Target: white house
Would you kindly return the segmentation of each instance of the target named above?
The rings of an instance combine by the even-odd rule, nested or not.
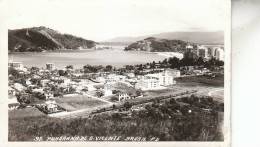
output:
[[[126,80],[126,76],[113,74],[109,74],[106,79],[106,82],[116,82],[125,81]]]
[[[59,111],[58,110],[58,105],[57,105],[55,100],[54,99],[50,99],[45,102],[47,111],[51,113]]]
[[[174,79],[174,78],[179,77],[180,77],[180,71],[178,70],[171,69],[167,69],[162,72],[157,73],[153,74],[149,74],[146,76],[154,77],[159,79],[159,85],[164,86],[172,85],[176,83]]]
[[[11,110],[15,109],[19,106],[19,102],[17,100],[16,96],[12,95],[8,95],[8,106],[9,110]]]
[[[53,97],[55,96],[51,93],[45,93],[46,99],[47,100],[55,98]]]
[[[131,98],[127,93],[123,93],[121,92],[119,93],[118,94],[118,100],[121,101],[129,99],[131,99]]]
[[[112,87],[111,83],[105,83],[104,86],[104,96],[108,96],[112,95]]]
[[[31,92],[38,93],[44,93],[44,92],[43,88],[35,88],[31,90],[33,91]]]
[[[166,69],[165,71],[169,76],[173,76],[173,78],[177,78],[181,76],[180,70],[172,69]]]
[[[135,76],[135,74],[133,73],[126,73],[125,75],[129,77],[130,78],[134,78]]]
[[[146,76],[142,76],[140,80],[139,79],[136,85],[136,88],[139,88],[143,90],[149,90],[158,89],[160,86],[159,81],[160,83],[159,78],[145,75]]]
[[[101,83],[105,83],[106,81],[106,79],[105,78],[101,76],[102,77],[97,77],[96,80],[97,81]]]
[[[192,45],[188,45],[187,44],[186,49],[193,49],[193,46]]]

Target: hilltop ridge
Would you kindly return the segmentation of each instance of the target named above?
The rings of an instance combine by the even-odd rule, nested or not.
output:
[[[201,44],[219,44],[223,45],[224,43],[224,33],[223,31],[207,32],[199,32],[195,31],[197,32],[167,32],[156,34],[147,35],[141,36],[131,37],[125,36],[113,38],[105,41],[103,42],[124,42],[129,44],[137,41],[142,40],[151,36],[158,38],[172,40],[181,40],[185,41],[190,42]]]
[[[129,45],[125,48],[125,51],[129,51],[134,50],[141,51],[158,52],[184,52],[183,48],[184,49],[185,49],[187,45],[197,45],[194,43],[189,42],[185,41],[179,40],[174,40],[162,39],[153,37],[149,37],[142,40],[140,40]]]
[[[36,51],[50,50],[65,49],[77,49],[81,48],[83,49],[87,49],[95,47],[96,43],[96,42],[79,37],[74,36],[69,34],[63,34],[55,30],[42,26],[39,27],[25,28],[22,29],[8,30],[8,50],[11,52],[15,52]]]

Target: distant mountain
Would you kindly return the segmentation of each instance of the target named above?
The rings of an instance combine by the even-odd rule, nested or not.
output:
[[[105,41],[108,42],[126,42],[131,43],[135,42],[139,40],[142,40],[151,36],[157,38],[173,40],[181,40],[189,42],[192,42],[200,44],[224,44],[224,32],[220,31],[216,31],[218,32],[169,32],[157,34],[148,35],[144,36],[134,37],[119,37],[108,40]]]
[[[187,45],[193,45],[196,47],[194,43],[189,42],[180,40],[172,40],[156,38],[152,37],[148,37],[148,38],[135,42],[131,44],[126,47],[125,46],[125,51],[131,51],[135,50],[140,51],[160,52],[183,52]]]
[[[20,29],[12,30],[8,30],[8,50],[12,52],[37,51],[49,50],[66,49],[79,49],[77,48],[88,49],[96,46],[96,42],[89,40],[88,40],[68,34],[64,34],[60,33],[59,32],[49,28],[41,26],[42,27],[37,27]]]

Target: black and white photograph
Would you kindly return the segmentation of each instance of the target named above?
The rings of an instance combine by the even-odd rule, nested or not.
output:
[[[6,19],[8,30],[6,35],[8,44],[6,51],[8,55],[8,102],[8,142],[150,142],[223,142],[229,140],[229,73],[230,43],[227,26],[229,25],[229,0],[110,0],[8,0],[8,14]]]

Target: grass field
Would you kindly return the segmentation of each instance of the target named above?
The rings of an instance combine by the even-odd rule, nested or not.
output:
[[[45,114],[40,111],[36,108],[30,107],[32,108],[28,108],[13,110],[9,110],[8,114],[9,116],[9,118],[21,118],[32,117],[45,116]]]
[[[181,77],[176,79],[177,83],[188,83],[190,86],[196,84],[194,85],[202,84],[200,85],[211,86],[224,86],[224,76],[223,74],[219,74],[214,77],[205,76],[201,75],[202,76],[197,76]]]
[[[85,96],[80,95],[76,95],[76,96],[63,97],[63,98],[56,99],[57,104],[66,109],[69,111],[72,111],[82,109],[97,107],[103,105],[107,104],[106,103],[100,100],[92,98]]]
[[[166,89],[156,90],[152,90],[146,91],[144,92],[144,96],[165,96],[173,94],[179,91],[177,90],[172,88],[168,88]]]

